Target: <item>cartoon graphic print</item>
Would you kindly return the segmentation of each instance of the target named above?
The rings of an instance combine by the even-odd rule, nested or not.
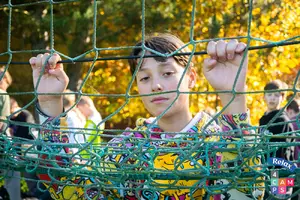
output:
[[[139,171],[144,169],[145,167],[154,169],[153,173],[172,174],[171,178],[167,179],[159,179],[145,178],[145,180],[127,180],[121,183],[111,181],[106,184],[122,188],[109,191],[105,191],[94,189],[85,191],[80,185],[91,185],[97,183],[96,179],[83,178],[79,179],[75,177],[64,182],[63,186],[51,185],[51,194],[54,199],[64,199],[67,197],[71,199],[86,199],[85,195],[90,194],[92,199],[99,199],[103,200],[116,199],[125,199],[129,200],[144,199],[177,199],[182,200],[195,199],[215,199],[211,196],[207,198],[204,189],[205,186],[212,183],[203,178],[197,180],[190,179],[182,180],[178,179],[175,175],[196,175],[203,174],[203,177],[209,176],[208,166],[211,169],[220,167],[217,163],[224,159],[235,160],[237,154],[224,156],[219,153],[211,154],[210,149],[215,147],[213,142],[218,141],[238,140],[238,138],[228,137],[221,137],[210,134],[217,133],[220,129],[215,122],[207,125],[211,118],[204,114],[202,114],[198,121],[186,132],[191,133],[179,138],[174,137],[171,142],[161,139],[171,137],[164,133],[157,125],[153,125],[151,120],[141,119],[137,121],[137,127],[132,131],[124,132],[121,137],[112,140],[106,149],[106,155],[105,160],[110,162],[103,162],[99,168],[99,173],[115,172],[122,171],[125,164],[133,170]],[[223,117],[223,124],[227,130],[237,129],[235,125],[242,123],[241,119],[248,119],[244,117]],[[54,135],[49,134],[45,131],[45,136],[50,142],[55,141],[59,138]],[[128,154],[121,154],[115,151],[116,147],[120,147],[127,150]],[[197,142],[197,151],[191,154],[189,153],[194,144],[193,141]],[[144,142],[142,147],[138,145],[141,138],[149,138],[149,142]],[[46,174],[40,176],[42,180],[52,179]],[[146,134],[146,129],[150,129],[150,135]],[[63,181],[65,177],[56,178],[60,181]],[[206,155],[210,155],[210,160],[206,160]],[[206,144],[204,145],[198,142],[203,140]],[[152,188],[160,188],[154,192]],[[223,147],[218,144],[217,148]],[[239,122],[235,122],[238,118]],[[206,127],[205,131],[202,127]],[[72,186],[69,184],[77,184]],[[210,148],[203,148],[208,146]]]

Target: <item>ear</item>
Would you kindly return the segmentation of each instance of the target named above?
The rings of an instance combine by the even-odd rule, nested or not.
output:
[[[197,75],[195,69],[194,68],[190,68],[188,73],[189,79],[189,89],[194,88],[196,83],[196,79]]]

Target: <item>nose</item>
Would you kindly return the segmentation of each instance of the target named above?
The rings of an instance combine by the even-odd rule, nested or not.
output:
[[[274,101],[276,96],[274,95],[276,94],[271,94],[271,100]]]
[[[152,84],[152,92],[161,92],[163,90],[162,85],[158,82],[157,81],[153,81]]]

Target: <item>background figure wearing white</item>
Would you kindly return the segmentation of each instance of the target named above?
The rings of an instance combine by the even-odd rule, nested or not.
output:
[[[82,96],[79,101],[77,105],[77,107],[85,117],[86,121],[84,128],[88,130],[85,130],[84,139],[85,144],[93,148],[87,148],[93,151],[95,151],[91,149],[93,149],[98,146],[99,146],[101,142],[101,138],[98,134],[102,133],[104,129],[104,123],[101,123],[102,119],[101,115],[96,108],[91,98],[87,96]],[[90,153],[86,151],[81,151],[81,154],[83,158],[88,159],[90,155]],[[101,131],[97,131],[97,129],[99,130]]]
[[[4,186],[8,193],[11,200],[21,200],[20,176],[20,172],[9,170],[1,170],[0,175],[1,176],[5,176],[4,181],[5,182]],[[0,72],[3,77],[0,81],[0,108],[1,118],[5,118],[10,115],[10,99],[8,95],[4,94],[5,93],[6,93],[8,88],[12,83],[12,78],[8,71],[5,72],[5,70],[4,66],[0,68]],[[0,122],[1,134],[9,135],[8,129],[6,124]],[[4,196],[5,195],[0,192],[0,196]],[[3,161],[0,156],[0,162],[4,162]]]
[[[85,116],[81,113],[81,111],[75,106],[76,100],[75,92],[67,89],[64,93],[70,93],[68,94],[63,95],[63,102],[65,110],[67,113],[67,124],[69,128],[70,133],[69,136],[70,143],[76,144],[79,143],[83,143],[84,139],[82,134],[79,133],[83,131],[83,129],[86,122]],[[72,148],[72,149],[73,154],[78,152],[78,148]]]

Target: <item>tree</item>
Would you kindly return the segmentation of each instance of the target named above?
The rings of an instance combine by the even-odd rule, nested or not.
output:
[[[92,58],[96,55],[101,58],[128,55],[131,49],[126,47],[135,44],[142,36],[142,6],[141,1],[129,0],[128,1],[116,0],[112,1],[96,1],[98,7],[94,7],[94,1],[84,1],[76,2],[57,1],[53,6],[53,38],[51,38],[51,7],[49,2],[27,4],[23,6],[17,6],[12,8],[11,41],[11,47],[15,50],[28,49],[43,49],[54,44],[54,49],[71,58]],[[153,1],[145,1],[145,33],[158,32],[173,32],[187,43],[196,44],[196,50],[201,51],[205,49],[206,43],[200,41],[212,38],[235,37],[244,37],[243,41],[247,42],[248,25],[250,8],[249,1],[244,0],[222,1],[196,1],[195,16],[193,16],[193,6],[190,0],[155,0]],[[106,123],[108,128],[123,128],[135,122],[130,120],[140,116],[147,116],[146,111],[140,106],[141,102],[136,98],[126,96],[127,87],[131,80],[128,64],[126,60],[97,61],[90,72],[92,62],[65,65],[71,80],[69,86],[72,90],[76,90],[78,81],[83,79],[82,92],[95,94],[94,101],[99,108],[103,116],[109,116],[112,112],[119,111]],[[298,8],[300,3],[289,0],[258,0],[253,3],[252,17],[250,29],[251,46],[267,44],[268,41],[273,42],[283,41],[293,37],[299,37],[299,21],[295,18],[300,14]],[[280,78],[287,82],[291,88],[298,72],[300,51],[296,46],[285,46],[271,49],[263,49],[250,52],[248,91],[262,91],[264,84],[272,79]],[[201,71],[201,64],[204,56],[196,56],[196,66],[199,75],[195,90],[197,94],[191,95],[191,109],[195,113],[209,106],[217,110],[221,109],[216,93],[208,95],[202,93],[213,90],[204,78]],[[28,67],[24,73],[17,69],[24,69],[24,66],[10,65],[9,69],[18,82],[12,87],[10,91],[32,91],[31,81],[24,89],[24,77],[32,79]],[[261,98],[263,93],[248,95],[248,105],[252,114],[253,123],[257,124],[258,119],[263,113]],[[8,7],[2,6],[0,11],[1,27],[8,27]],[[7,28],[0,35],[0,52],[8,52],[6,42],[8,35]],[[13,60],[27,60],[31,55],[22,53],[13,55]],[[136,94],[136,88],[134,84],[129,94]],[[28,103],[31,98],[23,96],[22,100]],[[118,110],[127,100],[129,104]],[[7,55],[2,55],[0,59],[7,60]],[[97,19],[94,25],[94,10]],[[17,0],[14,4],[20,4]],[[120,98],[115,96],[121,94]]]

